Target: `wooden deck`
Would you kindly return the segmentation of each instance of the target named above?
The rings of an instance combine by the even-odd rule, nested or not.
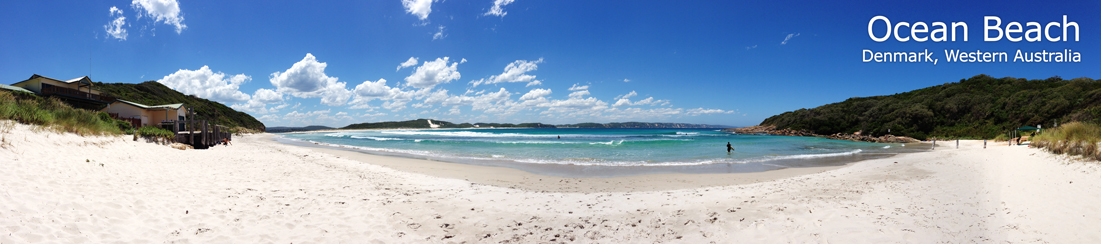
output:
[[[175,140],[176,142],[190,145],[196,149],[205,149],[216,145],[224,140],[232,140],[232,133],[224,126],[211,124],[206,120],[201,120],[190,119],[186,120],[179,120],[171,122],[172,131],[175,133]],[[194,113],[189,113],[187,118],[194,118]],[[179,130],[182,123],[186,130]]]

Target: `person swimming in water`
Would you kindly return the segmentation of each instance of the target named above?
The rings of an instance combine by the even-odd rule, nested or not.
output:
[[[730,152],[734,151],[734,149],[730,143],[729,141],[726,146],[728,153],[732,153]]]

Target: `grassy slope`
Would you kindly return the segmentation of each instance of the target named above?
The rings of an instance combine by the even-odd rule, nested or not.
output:
[[[1078,121],[1090,123],[1101,123],[1101,83],[1089,78],[1066,80],[1056,77],[1043,80],[1031,80],[1012,78],[996,79],[983,74],[955,83],[950,83],[892,95],[848,99],[842,102],[824,105],[813,109],[802,109],[773,116],[763,121],[760,125],[774,125],[778,128],[804,129],[820,134],[849,133],[859,131],[876,136],[885,135],[890,128],[891,134],[922,139],[932,137],[992,138],[1010,129],[1025,125],[1051,125],[1056,122],[1063,123]]]
[[[128,127],[128,123],[123,122],[112,119],[105,113],[73,108],[55,98],[43,98],[30,93],[22,92],[14,93],[0,90],[0,120],[12,120],[27,124],[40,125],[61,132],[70,132],[82,135],[107,135],[123,133],[118,125],[122,124]]]
[[[148,105],[157,105],[182,103],[197,114],[197,119],[214,120],[216,124],[232,127],[242,127],[254,130],[262,131],[266,129],[265,125],[250,115],[235,110],[223,104],[205,99],[186,95],[174,90],[154,81],[147,81],[139,84],[119,83],[95,83],[96,88],[110,95],[121,99]]]

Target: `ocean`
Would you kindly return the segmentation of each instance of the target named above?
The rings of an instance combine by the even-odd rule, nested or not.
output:
[[[373,154],[418,158],[457,163],[515,168],[539,174],[574,177],[607,177],[656,173],[734,173],[755,172],[794,167],[835,166],[862,160],[927,149],[919,144],[886,144],[832,140],[823,138],[736,134],[715,129],[591,129],[530,128],[526,129],[461,129],[383,130],[279,134],[281,142],[309,146],[322,146]],[[736,151],[728,153],[725,146],[729,142]]]

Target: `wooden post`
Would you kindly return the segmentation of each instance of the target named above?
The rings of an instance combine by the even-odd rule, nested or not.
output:
[[[190,144],[194,146],[194,130],[193,126],[194,122],[194,114],[193,112],[189,110],[188,113],[187,121],[187,125],[189,133],[189,137],[188,144]]]
[[[207,144],[208,136],[206,136],[207,128],[207,123],[204,119],[204,121],[202,121],[202,132],[200,132],[202,144],[201,145],[205,146],[209,144]]]

